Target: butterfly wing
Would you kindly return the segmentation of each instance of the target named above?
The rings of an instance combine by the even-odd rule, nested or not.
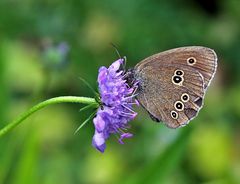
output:
[[[139,71],[149,65],[153,65],[156,67],[163,65],[181,65],[182,67],[189,66],[202,74],[204,78],[204,89],[207,89],[216,71],[217,65],[217,56],[213,49],[199,46],[191,46],[189,47],[182,47],[170,50],[153,55],[149,57],[138,63],[135,67],[136,68],[138,72]],[[195,60],[195,63],[190,64],[187,59],[191,59]]]
[[[137,99],[148,112],[150,113],[154,120],[163,121],[169,128],[176,128],[185,125],[196,116],[201,108],[205,92],[210,83],[213,76],[216,70],[217,61],[215,52],[210,49],[202,47],[185,47],[181,48],[175,49],[160,53],[145,59],[136,66],[134,72],[134,78],[139,81],[139,87]],[[194,58],[195,63],[188,64],[188,58]]]

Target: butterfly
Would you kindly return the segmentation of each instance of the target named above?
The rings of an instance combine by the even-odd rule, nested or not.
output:
[[[191,46],[187,47],[182,47],[169,50],[153,55],[141,61],[130,71],[132,80],[138,81],[137,97],[136,97],[139,102],[148,112],[153,120],[159,122],[163,122],[168,128],[176,128],[184,126],[188,124],[190,120],[197,116],[199,111],[203,106],[204,97],[209,86],[216,72],[217,66],[217,56],[213,49],[199,46]]]

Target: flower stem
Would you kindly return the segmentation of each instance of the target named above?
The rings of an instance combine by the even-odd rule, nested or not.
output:
[[[11,122],[1,129],[0,130],[0,137],[4,135],[10,131],[27,118],[32,114],[37,111],[47,106],[52,104],[65,103],[75,103],[92,104],[98,106],[98,104],[94,98],[83,97],[69,96],[64,96],[60,97],[57,97],[49,99],[45,101],[41,102],[34,106],[24,113],[22,114],[16,119]]]

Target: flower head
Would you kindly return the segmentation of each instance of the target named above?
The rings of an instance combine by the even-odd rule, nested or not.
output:
[[[132,105],[137,103],[134,98],[136,89],[136,83],[131,88],[127,83],[125,79],[124,71],[120,70],[121,66],[125,60],[119,59],[112,64],[109,68],[104,67],[100,67],[98,76],[98,80],[100,97],[102,105],[98,109],[96,117],[93,120],[95,128],[95,133],[93,137],[93,141],[92,142],[94,147],[98,149],[99,151],[104,152],[106,147],[105,140],[109,138],[110,134],[117,134],[119,137],[119,143],[123,144],[123,139],[132,137],[132,134],[124,132],[129,128],[128,122],[132,120],[136,117],[137,113],[132,110]]]

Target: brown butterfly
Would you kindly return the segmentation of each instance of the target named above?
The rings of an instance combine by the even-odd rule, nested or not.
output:
[[[153,55],[138,63],[131,72],[133,79],[139,82],[138,94],[136,98],[145,109],[149,112],[150,116],[153,120],[158,122],[163,121],[169,128],[177,128],[185,125],[196,116],[203,105],[204,96],[209,85],[216,71],[217,65],[217,55],[213,50],[205,47],[197,46],[191,46],[189,47],[183,47],[170,50]]]

